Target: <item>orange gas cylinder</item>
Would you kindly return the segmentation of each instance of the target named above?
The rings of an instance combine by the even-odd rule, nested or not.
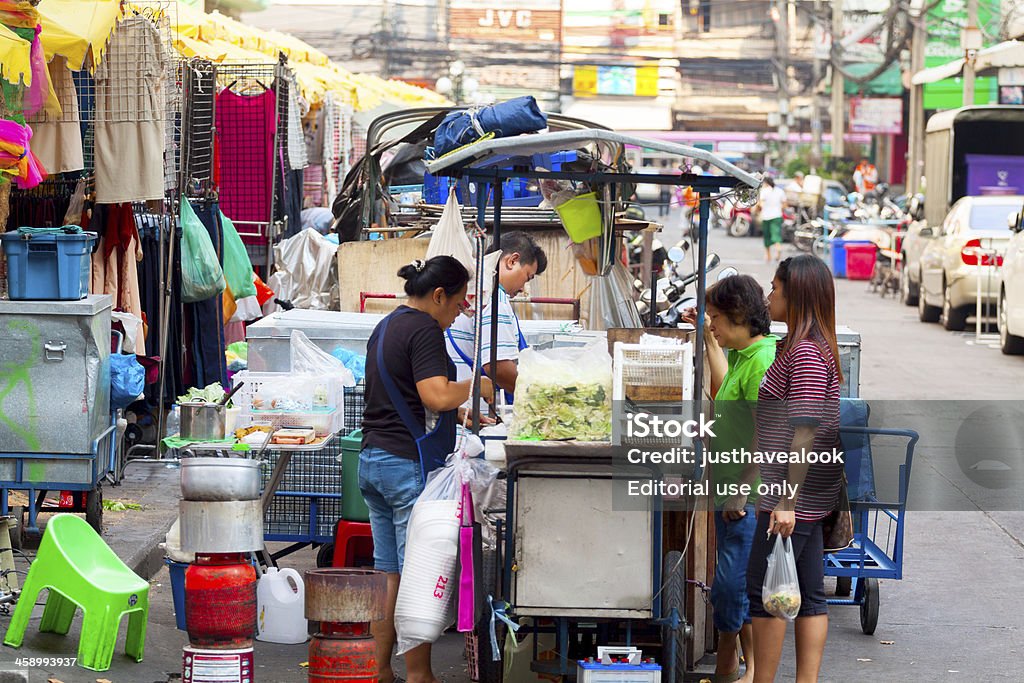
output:
[[[195,563],[190,565],[185,571],[185,604],[186,624],[190,642],[195,646],[214,649],[230,649],[250,647],[256,631],[257,609],[257,578],[255,569],[243,553],[226,553],[222,554],[197,554]]]
[[[320,630],[312,639],[309,646],[308,683],[336,683],[342,681],[348,683],[377,683],[377,664],[375,654],[375,642],[370,633],[368,623],[348,623],[344,624],[321,622]]]

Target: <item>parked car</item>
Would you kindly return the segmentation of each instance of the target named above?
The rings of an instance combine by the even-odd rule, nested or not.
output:
[[[917,280],[920,284],[918,302],[919,319],[923,322],[942,322],[947,330],[964,330],[968,317],[975,313],[980,276],[982,305],[987,307],[996,304],[999,294],[998,268],[1003,262],[1003,254],[1012,234],[1008,226],[1008,216],[1021,209],[1024,195],[963,197],[953,205],[938,231],[930,227],[921,228],[916,235],[927,242],[920,257]]]
[[[1008,220],[1009,228],[1013,234],[1007,245],[1000,274],[1000,301],[998,325],[1001,351],[1008,355],[1024,354],[1024,225],[1022,221],[1023,211],[1017,211]]]

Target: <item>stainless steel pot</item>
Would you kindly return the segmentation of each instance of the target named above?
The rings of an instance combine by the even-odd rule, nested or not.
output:
[[[259,500],[220,502],[183,501],[179,501],[181,549],[185,552],[206,553],[227,553],[256,551],[264,548],[262,508]]]
[[[260,492],[260,478],[259,461],[241,458],[193,457],[181,459],[180,478],[183,499],[189,501],[245,501],[258,499]]]
[[[225,425],[226,407],[221,405],[205,403],[183,403],[179,405],[180,415],[180,436],[185,439],[198,441],[207,440],[221,440],[225,438]]]

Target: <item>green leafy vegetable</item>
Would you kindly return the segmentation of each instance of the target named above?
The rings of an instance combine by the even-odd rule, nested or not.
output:
[[[223,398],[225,391],[220,383],[213,383],[202,389],[190,388],[185,394],[178,397],[177,401],[179,404],[184,403],[196,402],[215,403]]]
[[[138,510],[142,510],[142,505],[135,503],[127,503],[119,501],[107,500],[103,500],[103,506],[104,510],[115,511]]]

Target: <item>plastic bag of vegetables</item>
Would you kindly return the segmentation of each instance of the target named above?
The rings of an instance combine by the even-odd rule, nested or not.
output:
[[[528,348],[521,353],[510,434],[512,440],[559,440],[604,441],[611,439],[611,425],[612,360],[604,340],[599,340],[580,348],[564,348],[541,351]]]
[[[764,608],[769,614],[788,621],[794,620],[798,615],[802,602],[794,554],[790,537],[783,539],[780,535],[776,535],[774,547],[767,560],[767,568],[762,589],[762,601]]]

